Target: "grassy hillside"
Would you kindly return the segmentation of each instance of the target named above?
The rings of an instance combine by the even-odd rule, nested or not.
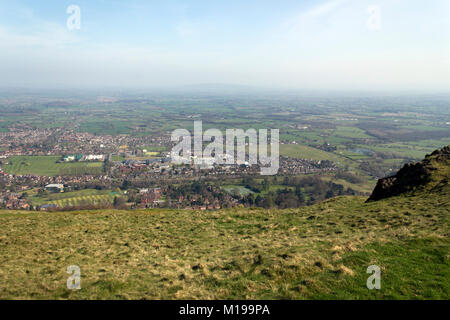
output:
[[[395,197],[365,204],[365,198],[353,197],[336,198],[314,206],[287,210],[237,209],[212,212],[197,212],[184,210],[108,211],[45,213],[2,211],[0,215],[0,299],[50,298],[139,299],[219,298],[224,299],[319,299],[323,298],[364,299],[446,299],[450,298],[449,247],[449,226],[448,213],[450,190],[447,184],[434,193]],[[77,264],[81,269],[81,291],[69,291],[66,287],[66,267]],[[374,263],[382,268],[381,290],[366,289],[367,267]]]

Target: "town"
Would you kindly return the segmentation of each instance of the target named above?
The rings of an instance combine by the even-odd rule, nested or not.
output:
[[[32,210],[46,210],[114,207],[119,208],[143,208],[166,207],[206,210],[210,210],[241,205],[264,205],[265,201],[250,188],[244,194],[222,187],[224,181],[242,180],[251,177],[259,178],[260,172],[260,164],[215,164],[207,160],[200,163],[175,164],[169,151],[173,146],[168,135],[136,137],[125,135],[95,135],[56,128],[50,129],[35,129],[13,125],[8,132],[0,133],[0,206],[9,209]],[[325,160],[300,159],[280,156],[280,166],[277,177],[322,172],[334,172],[337,168],[333,161]],[[98,197],[87,195],[90,191],[102,191]],[[292,186],[286,185],[285,192],[292,192]],[[191,184],[199,181],[203,182],[199,187]],[[36,167],[41,174],[32,173]],[[76,197],[81,192],[87,196]],[[83,198],[75,200],[70,198]]]

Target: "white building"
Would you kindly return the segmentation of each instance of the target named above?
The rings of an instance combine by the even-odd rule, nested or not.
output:
[[[91,155],[86,155],[85,158],[86,161],[95,161],[93,160],[99,161],[103,161],[104,159],[104,155],[95,155],[89,154]]]

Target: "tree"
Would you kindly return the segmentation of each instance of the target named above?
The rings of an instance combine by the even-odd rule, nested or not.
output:
[[[125,179],[122,184],[122,189],[125,190],[129,187],[130,184],[129,180]]]
[[[114,199],[113,204],[114,208],[119,209],[121,209],[125,207],[125,199],[121,197],[117,197],[117,195]]]
[[[333,191],[331,189],[329,190],[328,190],[325,196],[326,199],[332,198],[334,195]]]
[[[274,206],[274,202],[272,194],[268,193],[270,194],[268,194],[264,197],[263,206],[265,208],[272,208]]]
[[[270,188],[270,183],[268,179],[266,178],[265,177],[262,183],[262,187],[263,191],[268,191]]]
[[[258,194],[255,200],[256,207],[257,206],[262,207],[263,205],[264,198],[263,198],[259,195]]]

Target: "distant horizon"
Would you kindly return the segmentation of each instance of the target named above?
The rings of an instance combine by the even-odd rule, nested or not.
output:
[[[230,94],[294,94],[327,95],[335,95],[362,96],[367,95],[372,96],[384,96],[388,95],[399,96],[406,95],[417,96],[430,95],[434,96],[439,95],[450,95],[450,90],[419,90],[407,89],[399,90],[377,89],[356,89],[358,90],[329,88],[311,89],[287,87],[278,87],[262,86],[242,84],[210,83],[200,83],[174,86],[150,86],[146,87],[142,86],[69,86],[38,87],[30,86],[0,86],[0,94],[5,92],[21,94],[24,93],[60,93],[76,91],[93,94],[100,94],[104,93],[113,94],[142,94],[199,93]]]

